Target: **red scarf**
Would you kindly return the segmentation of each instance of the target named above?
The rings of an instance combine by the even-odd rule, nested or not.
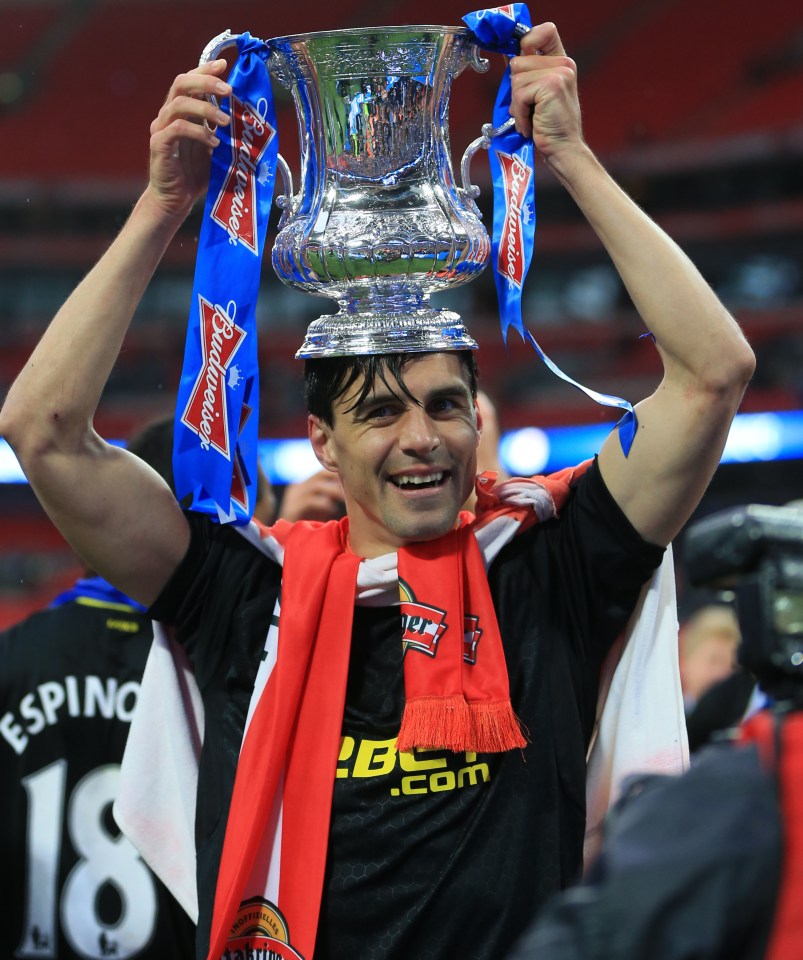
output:
[[[740,733],[740,741],[757,743],[764,768],[777,775],[780,789],[780,802],[783,825],[783,862],[774,922],[766,952],[766,960],[798,960],[803,942],[803,911],[800,906],[803,895],[803,714],[795,713],[783,718],[777,718],[767,711],[761,711],[743,724]]]
[[[410,751],[417,747],[482,753],[503,751],[527,745],[511,706],[504,652],[481,553],[471,526],[463,526],[436,540],[414,544],[398,551],[398,567],[403,623],[405,706],[397,742],[398,751]],[[420,602],[437,600],[437,606]]]
[[[324,876],[332,799],[341,735],[359,558],[348,550],[348,522],[278,524],[262,533],[285,547],[277,659],[244,737],[236,774],[217,883],[208,960],[260,946],[286,958],[313,956]],[[473,531],[500,521],[515,522],[524,530],[540,518],[527,498],[501,502],[492,490],[493,476],[478,477],[478,518],[461,513],[462,526],[437,540],[413,545],[397,552],[403,623],[405,708],[397,744],[399,750],[427,747],[483,753],[523,747],[526,743],[511,707],[504,653],[482,556]],[[585,469],[586,465],[534,481],[547,492],[552,516],[570,495],[570,481]],[[279,877],[275,903],[264,896],[271,857],[270,874]]]

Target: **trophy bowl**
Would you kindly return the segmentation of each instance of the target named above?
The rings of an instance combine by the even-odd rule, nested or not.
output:
[[[489,262],[490,242],[469,189],[455,185],[449,145],[448,110],[452,79],[468,65],[487,70],[466,28],[416,26],[339,30],[278,38],[270,41],[269,71],[292,91],[299,123],[302,164],[302,191],[286,203],[272,255],[275,272],[288,286],[337,300],[340,312],[313,322],[298,356],[311,357],[347,352],[372,353],[474,347],[457,314],[429,306],[429,296],[472,280]]]
[[[461,167],[462,184],[455,183],[449,143],[448,112],[452,80],[468,65],[481,72],[489,68],[467,28],[429,25],[373,27],[291,35],[268,40],[267,67],[272,77],[291,91],[298,120],[301,165],[299,190],[295,193],[287,163],[279,159],[286,192],[276,200],[283,211],[272,253],[273,268],[282,282],[306,293],[335,299],[339,311],[312,322],[297,356],[305,358],[353,354],[476,348],[457,313],[430,306],[429,296],[469,282],[483,270],[490,257],[490,241],[473,198],[479,191],[467,181],[470,158],[488,139],[482,137],[467,148]],[[207,60],[236,38],[229,34],[212,41],[204,55]]]

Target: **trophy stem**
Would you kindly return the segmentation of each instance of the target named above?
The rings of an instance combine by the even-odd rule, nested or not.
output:
[[[429,303],[429,294],[409,291],[402,294],[376,295],[357,300],[338,300],[339,311],[335,314],[321,316],[308,327],[304,342],[295,357],[304,359],[361,354],[378,354],[404,352],[427,352],[444,350],[477,349],[477,344],[469,335],[458,314],[450,310],[433,308]]]

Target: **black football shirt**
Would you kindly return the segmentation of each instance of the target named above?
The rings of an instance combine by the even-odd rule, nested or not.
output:
[[[492,563],[489,580],[505,650],[514,708],[528,731],[528,747],[502,755],[451,754],[443,750],[398,754],[394,745],[404,701],[399,608],[356,607],[341,747],[334,789],[328,860],[315,960],[456,960],[501,960],[550,894],[579,878],[585,818],[585,754],[593,726],[601,660],[630,617],[641,587],[660,562],[663,550],[642,540],[614,503],[595,465],[580,479],[561,515],[515,538]],[[193,539],[186,558],[152,612],[175,625],[193,660],[206,707],[206,734],[198,799],[199,956],[205,956],[216,875],[239,748],[251,690],[280,583],[281,570],[236,532],[192,515]]]
[[[31,958],[145,960],[194,956],[194,925],[121,834],[112,817],[121,760],[153,634],[149,619],[99,578],[81,582],[60,605],[37,613],[0,635],[0,775],[3,779],[0,794],[0,918],[0,958]]]

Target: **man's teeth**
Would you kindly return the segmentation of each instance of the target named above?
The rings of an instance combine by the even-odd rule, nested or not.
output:
[[[428,475],[406,476],[398,476],[393,478],[393,482],[399,487],[410,486],[418,486],[426,484],[436,484],[441,482],[444,476],[444,472],[439,472]]]

